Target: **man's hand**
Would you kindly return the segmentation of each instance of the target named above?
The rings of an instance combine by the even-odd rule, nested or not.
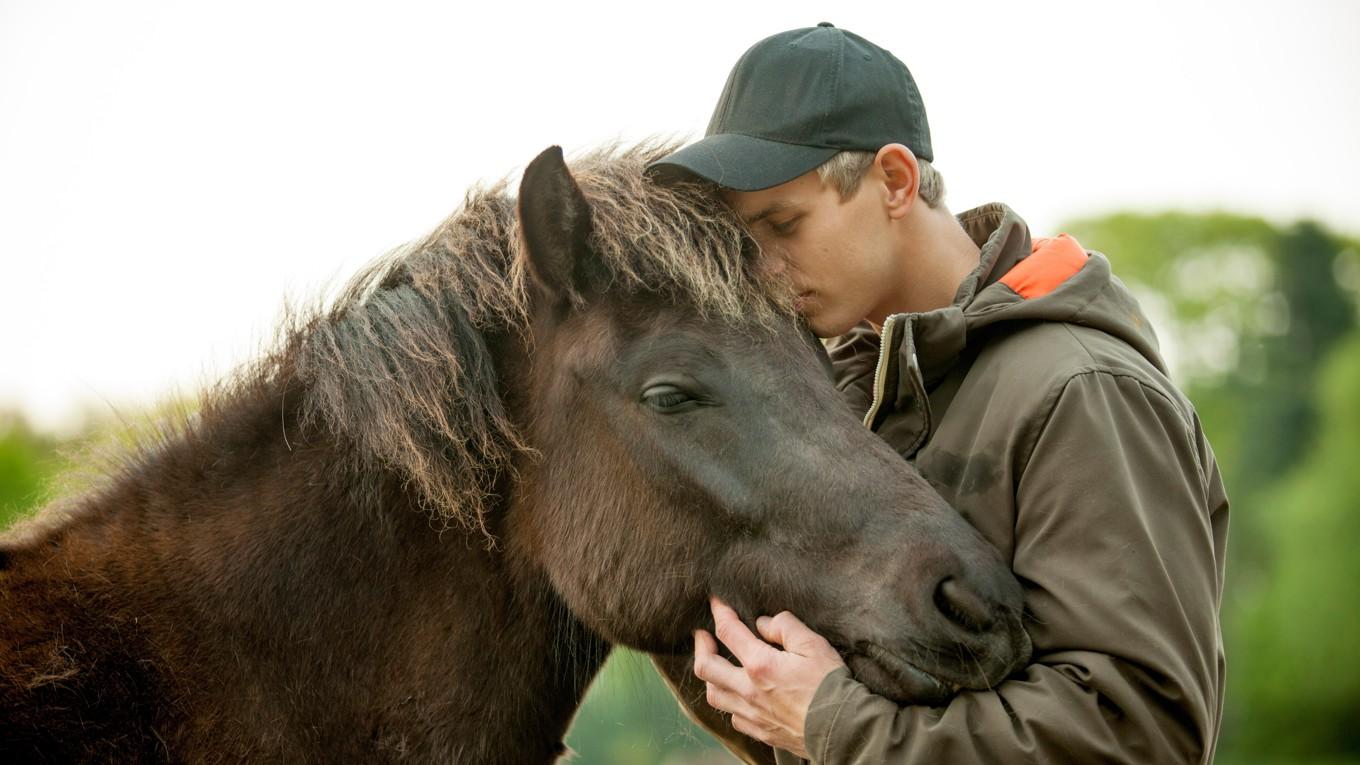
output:
[[[694,673],[706,683],[708,704],[731,714],[733,727],[746,735],[804,758],[808,758],[804,736],[804,720],[815,691],[827,674],[844,664],[840,656],[828,642],[786,610],[773,617],[761,616],[756,621],[759,637],[748,629],[733,609],[715,597],[711,601],[716,635],[742,665],[736,667],[718,654],[713,635],[704,630],[695,631]]]

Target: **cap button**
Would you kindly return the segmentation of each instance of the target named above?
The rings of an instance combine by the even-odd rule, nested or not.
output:
[[[817,24],[818,27],[822,27],[835,28],[833,23],[824,21]]]

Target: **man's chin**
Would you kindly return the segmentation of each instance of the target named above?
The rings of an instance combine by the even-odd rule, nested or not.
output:
[[[807,309],[799,309],[805,322],[810,330],[819,338],[826,339],[838,337],[845,334],[859,323],[855,321],[846,321],[831,314],[815,303],[810,303]]]

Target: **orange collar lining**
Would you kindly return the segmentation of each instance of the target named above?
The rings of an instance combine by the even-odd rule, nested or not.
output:
[[[1033,239],[1031,255],[1022,260],[999,280],[1023,298],[1028,300],[1046,295],[1058,288],[1065,281],[1081,269],[1088,257],[1083,247],[1073,238],[1065,233],[1051,238]]]

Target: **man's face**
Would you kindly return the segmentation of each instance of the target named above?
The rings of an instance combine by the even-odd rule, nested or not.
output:
[[[891,307],[891,296],[899,285],[890,219],[872,169],[854,196],[844,202],[833,185],[824,186],[815,170],[776,187],[754,192],[724,191],[724,199],[747,222],[761,248],[762,265],[773,272],[786,271],[799,296],[798,307],[818,337],[839,336],[866,318],[880,324]]]

